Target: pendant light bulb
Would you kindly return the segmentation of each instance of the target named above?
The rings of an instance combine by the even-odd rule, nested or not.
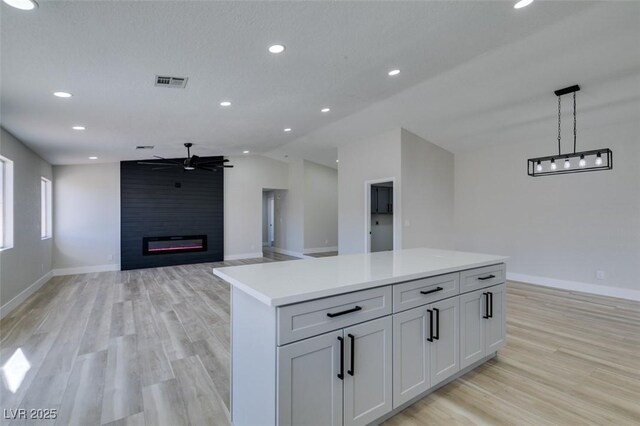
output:
[[[586,160],[584,159],[584,155],[583,153],[580,157],[579,163],[579,167],[584,168],[586,165]]]
[[[565,169],[569,169],[571,166],[570,160],[567,158],[566,158],[564,163],[564,167]]]
[[[537,162],[536,171],[541,172],[542,170],[542,168],[541,161],[539,161]]]
[[[600,151],[599,153],[598,151],[597,156],[595,161],[595,165],[597,166],[601,166],[602,164],[602,159]]]
[[[551,160],[550,169],[552,170],[556,170],[557,168],[557,166],[555,162],[555,159],[553,159]]]

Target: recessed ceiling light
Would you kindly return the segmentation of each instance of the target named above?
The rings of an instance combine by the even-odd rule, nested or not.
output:
[[[244,149],[243,154],[248,154],[251,152],[249,150],[245,150]]]
[[[326,113],[330,111],[330,108],[326,107],[328,108],[325,108],[321,109],[322,114],[323,113]]]
[[[75,130],[85,130],[85,127],[83,126],[73,126],[72,129]]]
[[[224,107],[227,107],[231,105],[231,102],[229,101],[224,101],[220,102],[220,105]]]
[[[289,128],[286,128],[285,127],[284,132],[289,132],[293,129]]]
[[[515,9],[518,9],[523,8],[531,4],[534,0],[519,0],[514,6]]]
[[[99,158],[96,156],[87,157],[91,160],[96,160]]]
[[[400,72],[400,70],[399,69],[395,69],[388,72],[389,77],[390,76],[395,76],[399,74]]]
[[[338,160],[337,158],[336,163],[339,163],[339,159]]]
[[[53,95],[60,98],[69,98],[73,96],[71,93],[67,92],[57,91],[59,92],[54,92]]]
[[[22,10],[32,10],[37,8],[38,7],[38,3],[36,1],[32,0],[3,0],[6,4],[15,8]]]
[[[277,54],[284,52],[286,48],[285,47],[284,45],[278,44],[273,44],[275,45],[271,45],[268,49],[270,53]]]

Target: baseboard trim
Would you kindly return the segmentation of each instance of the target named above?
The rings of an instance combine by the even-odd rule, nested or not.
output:
[[[252,253],[243,253],[239,254],[225,255],[224,258],[225,261],[232,260],[238,260],[245,259],[258,258],[263,257],[263,253],[261,252],[254,252]]]
[[[306,256],[305,254],[298,252],[288,250],[280,248],[274,247],[273,246],[273,251],[277,253],[305,259],[309,258],[313,258],[310,256]]]
[[[304,253],[307,254],[314,253],[318,253],[329,252],[338,251],[338,247],[336,246],[329,246],[331,247],[326,247],[310,248],[304,249]]]
[[[104,265],[100,265],[77,267],[53,269],[53,276],[59,276],[72,275],[92,273],[100,272],[119,271],[121,270],[121,264],[108,264]]]
[[[631,289],[599,285],[558,279],[508,272],[506,275],[507,280],[516,281],[536,285],[571,291],[586,293],[597,295],[630,300],[640,301],[640,291]]]
[[[21,292],[11,300],[5,304],[0,307],[0,318],[3,318],[7,315],[12,311],[25,300],[39,289],[54,276],[53,271],[50,271],[37,280]]]

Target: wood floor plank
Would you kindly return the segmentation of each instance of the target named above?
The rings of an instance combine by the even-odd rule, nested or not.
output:
[[[186,425],[188,417],[184,401],[181,394],[179,385],[176,379],[166,381],[148,386],[143,389],[144,405],[145,409],[144,413],[147,425],[166,426]]]
[[[133,415],[143,410],[140,374],[141,369],[137,345],[137,335],[126,335],[113,338],[110,341],[107,359],[106,376],[102,406],[101,423],[106,423]]]
[[[91,425],[100,423],[107,361],[107,350],[91,353],[79,357],[76,361],[64,394],[57,423],[63,425]]]
[[[229,411],[222,398],[218,393],[214,384],[207,372],[204,368],[198,356],[194,356],[176,360],[171,362],[176,374],[179,386],[186,409],[189,423],[193,425],[230,425]]]

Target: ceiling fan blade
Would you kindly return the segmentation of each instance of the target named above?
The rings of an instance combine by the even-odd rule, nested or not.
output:
[[[218,164],[224,163],[229,161],[229,159],[225,159],[223,160],[219,160],[207,161],[202,163],[198,163],[201,165]]]
[[[146,165],[154,165],[159,166],[157,165],[164,166],[180,166],[180,163],[171,163],[153,162],[137,162],[137,164]]]
[[[167,169],[174,168],[177,166],[175,165],[165,165],[167,166],[157,167],[152,168],[152,170],[162,170]]]
[[[195,167],[200,170],[212,171],[216,171],[215,170],[207,167],[203,167],[199,165]]]
[[[235,166],[231,165],[217,165],[213,167],[220,168],[232,168]]]

